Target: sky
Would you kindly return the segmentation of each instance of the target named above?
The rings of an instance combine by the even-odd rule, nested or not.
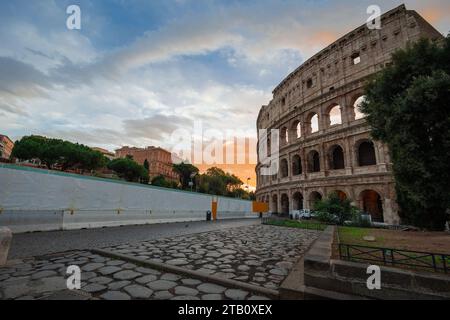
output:
[[[58,138],[113,150],[125,145],[141,147],[153,145],[172,150],[177,143],[174,139],[174,131],[191,132],[195,122],[200,123],[203,129],[218,132],[253,132],[252,140],[256,138],[256,119],[260,108],[271,100],[274,87],[305,60],[344,34],[365,23],[368,17],[366,10],[369,5],[376,4],[385,12],[403,3],[420,13],[442,33],[447,34],[450,30],[450,2],[446,0],[377,1],[275,0],[234,1],[180,0],[149,1],[141,0],[41,0],[37,1],[21,0],[9,1],[0,1],[0,132],[15,140],[27,135],[35,134]],[[254,163],[223,166],[226,170],[236,174],[245,182],[250,177],[250,184],[255,185]],[[81,30],[70,30],[66,27],[67,7],[75,4],[81,8]]]

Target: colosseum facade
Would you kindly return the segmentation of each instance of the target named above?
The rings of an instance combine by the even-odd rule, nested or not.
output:
[[[279,130],[279,157],[270,161],[278,161],[278,169],[274,175],[263,175],[261,168],[272,166],[258,153],[257,178],[257,200],[268,203],[271,212],[288,214],[291,210],[312,209],[316,200],[325,197],[335,191],[342,197],[350,199],[359,208],[372,215],[373,220],[394,224],[400,223],[396,201],[394,181],[391,171],[392,167],[387,147],[382,143],[371,140],[370,129],[358,107],[363,98],[364,86],[370,76],[384,68],[391,63],[391,56],[394,51],[422,37],[438,40],[443,36],[415,11],[409,10],[403,5],[381,15],[381,29],[370,30],[366,24],[354,30],[330,45],[309,59],[288,76],[274,89],[272,102],[261,108],[257,121],[257,129]],[[267,134],[258,144],[264,143],[270,151],[272,134]]]

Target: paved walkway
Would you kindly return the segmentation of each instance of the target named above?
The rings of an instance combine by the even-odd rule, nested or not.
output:
[[[106,250],[138,258],[177,266],[198,271],[223,278],[236,280],[276,290],[288,274],[294,264],[310,245],[321,234],[315,231],[260,225],[221,230],[184,236],[147,241],[128,245],[122,245],[106,248]]]
[[[35,233],[18,234],[14,235],[9,255],[9,259],[14,259],[45,255],[47,254],[73,250],[82,250],[135,242],[195,233],[242,226],[260,224],[260,219],[235,219],[231,220],[222,220],[214,222],[200,222],[178,223],[115,227],[109,228],[66,231],[39,232]]]
[[[134,264],[120,260],[112,259],[93,254],[88,251],[78,251],[34,259],[27,259],[21,264],[6,268],[0,268],[0,299],[6,299],[29,300],[50,298],[54,293],[67,289],[66,284],[66,270],[68,265],[78,265],[81,269],[82,286],[81,290],[90,294],[94,299],[111,300],[146,299],[163,300],[173,299],[175,300],[262,300],[268,298],[260,296],[253,295],[246,291],[242,290],[231,289],[211,283],[206,283],[196,279],[185,278],[171,273],[166,273],[147,268],[139,267]]]
[[[236,289],[149,268],[144,268],[123,260],[110,258],[93,253],[88,250],[73,250],[65,252],[20,260],[7,267],[0,268],[0,299],[51,299],[55,293],[60,294],[66,289],[67,267],[71,265],[78,265],[82,271],[81,277],[82,283],[81,293],[88,293],[91,298],[117,300],[135,299],[228,300],[260,300],[268,298],[244,290]],[[252,284],[270,289],[277,289],[292,267],[294,262],[298,260],[309,246],[318,236],[320,232],[288,228],[258,225],[248,225],[201,233],[123,244],[111,246],[105,249],[128,256],[156,261],[221,277]]]

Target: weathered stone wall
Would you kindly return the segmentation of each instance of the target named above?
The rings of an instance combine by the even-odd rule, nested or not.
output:
[[[370,164],[361,164],[360,153],[362,143],[371,141],[369,127],[357,108],[359,100],[363,95],[363,89],[368,77],[390,64],[392,52],[422,37],[439,40],[443,36],[414,11],[408,10],[403,5],[382,15],[382,30],[369,30],[366,25],[361,26],[338,40],[305,62],[277,86],[273,92],[273,100],[261,109],[257,122],[257,129],[280,129],[280,164],[287,164],[286,169],[281,168],[277,176],[262,176],[260,170],[262,165],[261,158],[257,167],[257,200],[268,202],[272,212],[285,212],[294,209],[311,208],[319,193],[322,198],[335,191],[339,191],[361,208],[369,210],[365,196],[367,190],[376,192],[380,198],[379,204],[384,222],[399,224],[389,153],[386,146],[378,142],[372,142],[376,161]],[[334,151],[338,147],[343,151],[344,167],[335,168],[335,157]],[[319,154],[320,170],[312,173],[314,151]],[[317,124],[313,123],[315,114],[318,118]],[[299,156],[301,170],[297,170]]]

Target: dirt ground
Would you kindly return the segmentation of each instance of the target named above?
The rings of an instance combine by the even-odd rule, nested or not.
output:
[[[450,234],[443,232],[415,232],[399,231],[379,229],[366,229],[341,227],[339,230],[339,238],[341,243],[362,245],[372,247],[381,247],[406,250],[426,252],[446,254],[450,254]],[[366,236],[373,236],[377,240],[374,242],[370,242],[363,239]]]

